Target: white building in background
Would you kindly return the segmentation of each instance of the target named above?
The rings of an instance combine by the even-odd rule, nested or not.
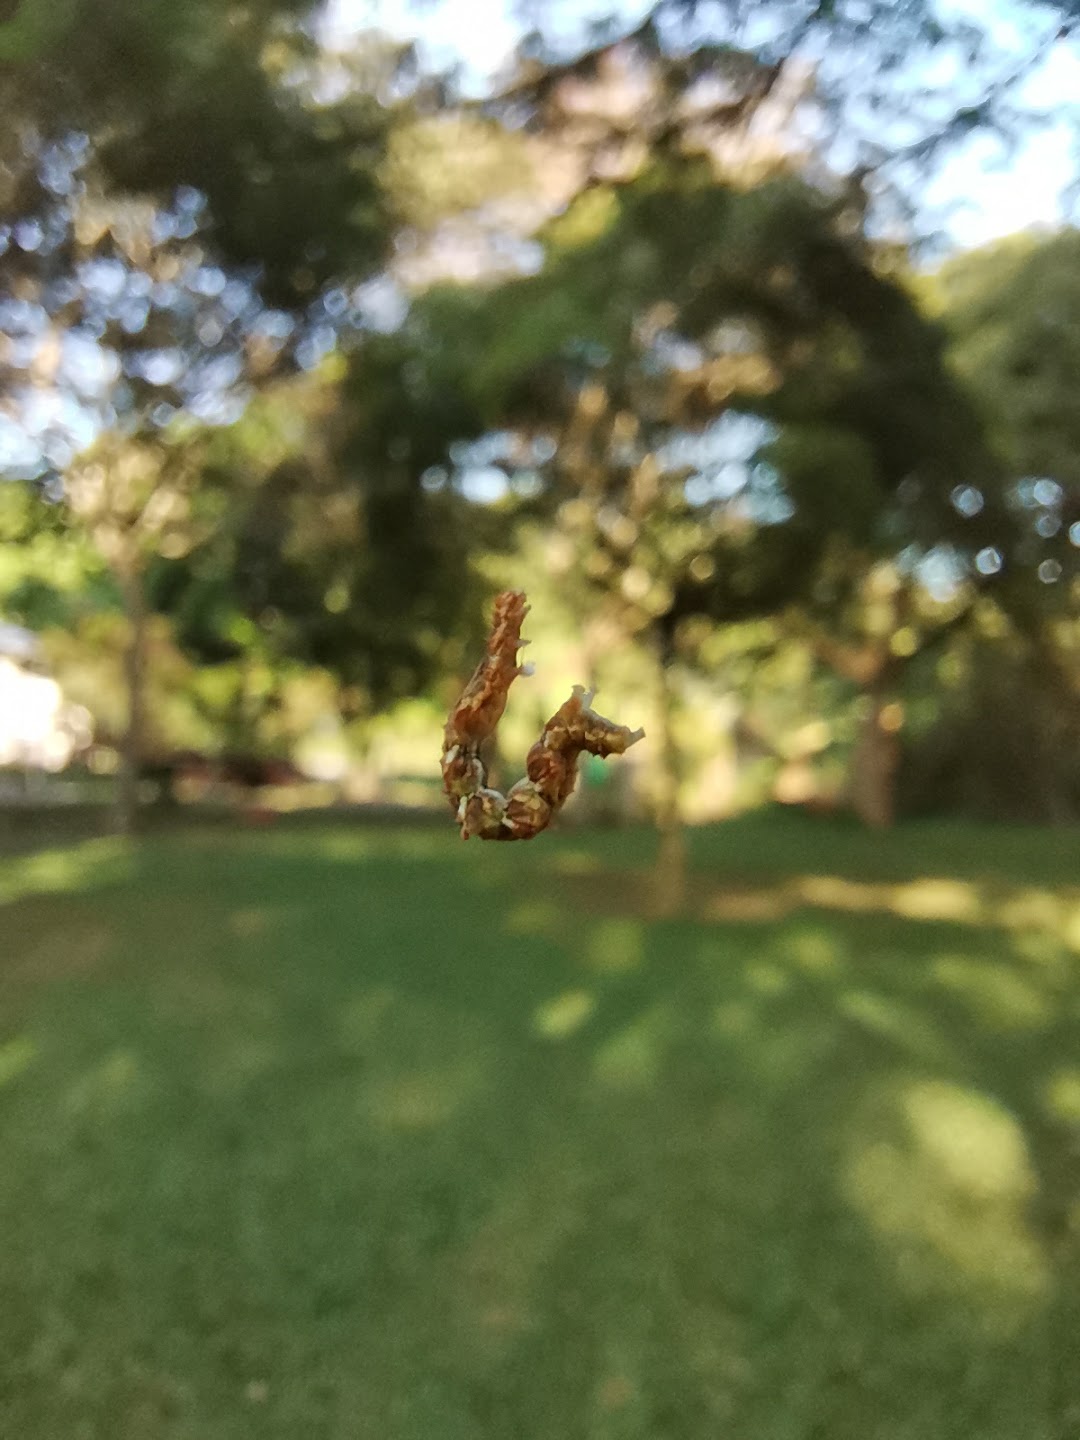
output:
[[[33,633],[0,620],[0,767],[55,772],[63,769],[90,740],[90,716],[84,708],[67,702],[58,683],[45,672],[39,643]]]

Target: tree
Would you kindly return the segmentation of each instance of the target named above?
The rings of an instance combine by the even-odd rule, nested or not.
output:
[[[697,5],[667,0],[629,34],[613,29],[568,59],[530,38],[511,82],[482,109],[530,132],[534,164],[560,214],[537,233],[544,252],[540,274],[481,294],[428,293],[416,309],[410,367],[425,376],[425,344],[445,353],[451,332],[469,362],[449,368],[460,439],[494,432],[486,456],[540,489],[567,533],[587,590],[671,655],[681,621],[703,614],[721,620],[794,608],[819,655],[865,692],[865,724],[855,751],[853,799],[866,818],[883,823],[892,815],[899,689],[915,658],[944,643],[967,614],[997,546],[1011,545],[1014,520],[977,412],[943,360],[943,338],[902,283],[903,250],[867,240],[868,214],[879,230],[903,199],[905,173],[921,175],[939,152],[985,126],[1015,139],[1025,122],[1013,105],[1019,83],[1067,34],[1058,16],[1005,57],[987,29],[941,18],[933,5],[775,4],[699,13]],[[753,417],[761,444],[726,468],[741,474],[732,494],[709,492],[732,420]],[[917,75],[929,56],[964,58],[953,88],[931,90]],[[936,567],[950,598],[936,601],[927,584]]]
[[[258,268],[263,298],[286,308],[309,301],[331,278],[368,273],[386,256],[394,223],[378,176],[394,111],[386,88],[405,53],[371,55],[362,82],[335,101],[316,98],[319,58],[313,0],[246,0],[224,7],[215,0],[108,0],[89,6],[73,0],[22,0],[15,17],[0,26],[0,78],[5,99],[5,158],[16,157],[28,138],[44,147],[62,145],[79,135],[89,145],[103,190],[170,206],[180,188],[194,190],[205,200],[218,253],[224,264]]]
[[[952,337],[951,361],[975,398],[998,463],[997,506],[1004,519],[976,557],[975,572],[986,595],[980,624],[959,660],[969,696],[955,695],[931,744],[950,751],[968,794],[991,789],[976,772],[980,764],[998,769],[1001,751],[1010,750],[1024,761],[1010,763],[1010,774],[1026,774],[1026,797],[1007,801],[1013,814],[1059,817],[1077,805],[1072,760],[1080,740],[1080,473],[1074,396],[1080,379],[1080,291],[1076,279],[1080,234],[1066,230],[1040,238],[1024,235],[952,260],[928,281],[928,302],[938,310]],[[1008,678],[1028,697],[1023,708],[986,701]],[[982,508],[983,494],[959,495],[961,504]]]
[[[236,420],[254,393],[297,365],[309,368],[362,318],[349,297],[389,252],[396,192],[380,176],[393,124],[416,99],[400,48],[371,45],[356,62],[352,87],[334,102],[316,98],[320,59],[306,24],[309,6],[255,1],[224,14],[217,5],[139,6],[115,0],[85,32],[86,10],[62,8],[48,17],[29,0],[17,32],[0,30],[0,68],[10,80],[9,164],[0,171],[13,224],[0,259],[0,289],[12,342],[1,357],[9,434],[22,430],[25,474],[34,478],[99,545],[128,612],[130,712],[121,785],[121,823],[132,826],[140,744],[149,576],[161,561],[175,562],[207,539],[208,523],[224,523],[229,506],[196,496],[212,457],[206,428]],[[307,484],[309,514],[324,497],[312,467],[294,462],[273,481],[295,499]],[[376,612],[346,638],[370,647],[387,617],[408,618],[369,593]],[[316,560],[311,560],[305,639],[328,612]],[[210,486],[221,502],[231,486],[219,462]],[[297,645],[300,656],[343,642]],[[241,494],[240,509],[251,516],[251,495]]]
[[[992,136],[1007,153],[1044,121],[1022,89],[1058,51],[1072,44],[1077,13],[1074,0],[1013,6],[1009,27],[933,0],[894,4],[889,0],[729,0],[716,7],[697,0],[657,0],[630,31],[615,20],[596,27],[586,44],[554,46],[543,36],[545,13],[542,1],[531,8],[538,25],[519,48],[517,72],[494,101],[569,147],[585,172],[602,181],[615,169],[640,168],[645,149],[725,145],[729,152],[799,150],[813,165],[816,177],[846,189],[857,209],[872,209],[878,224],[910,226],[919,208],[917,190],[933,163],[977,134]]]
[[[428,493],[419,481],[427,462],[394,446],[384,405],[397,402],[397,391],[385,389],[373,359],[376,344],[348,369],[339,362],[274,386],[254,401],[240,421],[208,438],[199,502],[208,518],[203,537],[186,555],[157,562],[149,579],[156,602],[173,617],[186,650],[205,664],[237,664],[244,655],[273,669],[293,663],[321,668],[336,677],[349,719],[423,690],[437,675],[466,615],[479,608],[468,564],[472,541],[462,498]],[[396,420],[416,444],[423,432],[423,412],[419,406]]]
[[[158,551],[178,555],[195,541],[191,501],[200,476],[199,447],[205,425],[229,419],[244,404],[246,393],[277,365],[290,327],[265,308],[253,286],[217,267],[206,255],[201,199],[187,191],[170,209],[104,194],[87,174],[79,145],[43,148],[37,156],[49,198],[6,268],[15,353],[8,380],[12,425],[37,444],[29,446],[29,470],[52,492],[67,514],[91,539],[116,582],[131,633],[125,669],[130,709],[123,748],[119,817],[124,830],[133,828],[142,738],[147,566]]]
[[[1002,461],[1006,502],[1016,522],[1014,549],[1000,556],[1004,583],[1014,606],[1055,609],[1064,604],[1080,570],[1080,427],[1073,403],[1080,371],[1080,285],[1076,276],[1080,256],[1080,231],[1067,229],[1038,241],[1025,236],[953,259],[936,277],[937,302],[952,339],[952,362],[978,401],[990,439]]]
[[[140,774],[145,757],[145,704],[149,607],[145,576],[150,559],[162,550],[182,551],[191,545],[191,497],[199,475],[199,458],[194,446],[139,434],[127,436],[113,432],[102,437],[69,468],[65,478],[67,507],[105,561],[117,585],[128,630],[124,662],[127,715],[120,751],[121,761],[117,819],[126,834],[136,828]]]
[[[438,287],[418,299],[396,342],[398,371],[410,379],[400,416],[423,394],[439,398],[419,456],[450,487],[466,480],[471,456],[502,467],[520,514],[547,513],[561,538],[561,561],[581,613],[611,636],[640,640],[657,656],[658,736],[665,774],[659,808],[668,889],[675,893],[680,872],[673,682],[679,635],[688,621],[732,622],[806,606],[831,583],[833,609],[883,563],[950,541],[957,556],[976,554],[990,513],[969,526],[951,499],[959,486],[981,476],[986,459],[974,410],[943,364],[943,337],[923,319],[903,285],[877,270],[873,248],[847,230],[847,206],[788,173],[746,189],[724,180],[703,160],[672,159],[625,183],[590,187],[541,234],[545,261],[537,275],[485,287]],[[448,462],[448,438],[468,442],[455,465]],[[888,701],[879,694],[872,714],[878,720]]]
[[[86,536],[69,528],[59,507],[47,500],[36,485],[24,480],[0,484],[0,616],[33,630],[71,624],[84,606],[109,606],[114,601],[107,569]]]

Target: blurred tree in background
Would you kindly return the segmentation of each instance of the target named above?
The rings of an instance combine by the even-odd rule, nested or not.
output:
[[[333,346],[340,323],[361,323],[350,296],[387,256],[394,233],[392,191],[380,175],[392,126],[418,96],[404,48],[372,45],[339,100],[319,98],[326,81],[307,14],[296,5],[116,7],[91,15],[85,6],[39,12],[31,3],[4,32],[0,66],[11,82],[2,178],[7,225],[0,274],[6,299],[6,408],[25,433],[21,468],[89,534],[108,567],[130,627],[126,672],[129,695],[121,789],[122,824],[133,825],[137,780],[146,750],[142,701],[148,569],[156,560],[175,561],[210,540],[209,525],[226,525],[234,543],[246,519],[229,514],[229,491],[249,523],[235,551],[231,586],[248,611],[267,586],[268,545],[279,568],[292,563],[279,528],[263,534],[261,560],[258,516],[232,475],[224,486],[209,429],[238,419],[254,393],[297,365],[308,369]],[[285,492],[308,492],[307,513],[325,516],[324,537],[338,554],[364,541],[326,516],[327,476],[293,454],[291,479],[282,465],[266,478],[264,508]],[[282,595],[283,606],[306,611],[293,628],[312,631],[311,611],[345,582],[331,578],[316,594]],[[326,636],[312,645],[294,644],[294,659],[341,657],[349,644]],[[366,601],[407,628],[400,601],[373,590]],[[368,547],[382,562],[399,537]],[[400,539],[413,535],[412,514]]]
[[[840,670],[867,695],[865,736],[856,755],[855,807],[878,824],[891,819],[896,671],[923,643],[912,622],[921,594],[918,566],[947,549],[958,586],[1008,520],[975,408],[944,364],[944,339],[898,280],[896,255],[867,239],[862,212],[845,188],[812,181],[812,169],[775,136],[758,137],[693,98],[696,85],[721,59],[702,52],[700,69],[669,63],[649,29],[554,75],[575,97],[549,121],[573,160],[557,215],[539,230],[533,277],[434,286],[418,298],[400,333],[389,382],[407,377],[409,402],[428,395],[466,467],[485,428],[484,464],[499,466],[523,517],[545,512],[556,532],[551,558],[578,587],[581,609],[614,645],[642,638],[660,659],[664,831],[677,831],[678,762],[672,743],[670,678],[679,623],[698,617],[718,624],[799,607],[835,624],[852,605],[873,614],[878,637]],[[533,100],[541,126],[550,119],[552,73],[513,93]],[[957,607],[923,605],[922,629],[956,621]],[[893,608],[866,598],[897,564]],[[452,464],[428,472],[433,486],[453,485]],[[744,63],[739,73],[754,98],[757,70]],[[956,500],[979,493],[977,513]],[[840,646],[818,646],[835,664]]]
[[[419,693],[444,698],[478,641],[492,566],[511,575],[537,537],[596,672],[622,649],[651,657],[657,741],[656,807],[676,875],[687,774],[678,716],[726,631],[760,624],[747,654],[803,653],[832,677],[826,730],[848,748],[847,800],[868,823],[887,824],[901,803],[908,715],[923,743],[983,711],[974,672],[1038,674],[1055,755],[1067,744],[1077,700],[1076,508],[1071,407],[1073,234],[957,260],[930,279],[920,274],[916,206],[934,164],[978,130],[1015,145],[1038,121],[1023,86],[1072,29],[1069,7],[1021,7],[1011,34],[931,5],[659,2],[630,31],[613,21],[569,48],[546,37],[544,6],[503,79],[477,98],[424,67],[419,50],[371,32],[328,47],[320,9],[298,0],[86,5],[25,0],[0,25],[6,127],[0,151],[3,465],[35,492],[11,510],[6,610],[32,624],[74,621],[25,557],[71,543],[69,575],[85,567],[84,606],[116,605],[127,619],[123,816],[132,824],[139,771],[169,740],[144,714],[147,622],[157,611],[199,675],[203,719],[225,750],[287,748],[296,738],[278,721],[291,675],[322,675],[346,724]],[[1050,809],[1073,804],[1056,769]]]
[[[1077,560],[1080,537],[1080,477],[1074,397],[1080,378],[1080,290],[1077,285],[1080,236],[1070,229],[1055,235],[1019,237],[951,260],[931,279],[931,305],[940,310],[951,335],[954,367],[979,405],[985,431],[999,461],[1003,501],[1010,515],[1004,543],[998,539],[976,558],[992,584],[980,607],[979,621],[954,660],[956,682],[937,731],[927,739],[925,753],[912,759],[930,767],[920,784],[933,786],[946,804],[963,804],[981,814],[1060,820],[1076,814],[1080,791],[1080,577]],[[981,503],[980,494],[961,497],[968,506]],[[1024,705],[1006,702],[1009,695],[1024,694]]]
[[[386,89],[401,56],[335,102],[317,97],[320,63],[310,0],[254,0],[226,7],[217,1],[111,0],[104,4],[23,0],[14,19],[0,29],[0,60],[5,86],[7,163],[21,173],[24,205],[38,188],[53,189],[26,152],[27,144],[50,146],[79,135],[89,147],[96,179],[103,190],[171,206],[179,190],[194,190],[206,201],[215,246],[226,265],[257,266],[264,300],[287,307],[308,299],[332,276],[367,272],[386,255],[393,219],[377,177],[392,114]]]

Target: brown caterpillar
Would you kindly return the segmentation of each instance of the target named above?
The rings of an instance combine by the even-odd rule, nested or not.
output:
[[[529,609],[523,591],[505,591],[497,596],[485,654],[452,711],[445,726],[442,765],[444,787],[464,839],[474,835],[482,839],[512,840],[532,838],[544,830],[575,788],[578,756],[584,752],[604,758],[623,753],[645,735],[642,729],[634,731],[599,716],[590,707],[593,695],[580,685],[545,725],[540,738],[532,747],[526,760],[526,776],[504,794],[487,786],[486,768],[480,753],[482,744],[493,735],[504,711],[510,685],[519,674],[532,673],[517,661],[522,623]]]

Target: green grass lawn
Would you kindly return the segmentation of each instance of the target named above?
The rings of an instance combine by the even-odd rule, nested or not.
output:
[[[1080,1435],[1080,837],[1075,833],[913,826],[883,837],[791,817],[760,816],[692,836],[694,876],[684,917],[648,918],[648,834],[570,833],[524,846],[460,845],[454,833],[315,825],[158,837],[133,853],[111,840],[0,862],[0,1436],[5,1440],[587,1440],[1073,1440]]]

